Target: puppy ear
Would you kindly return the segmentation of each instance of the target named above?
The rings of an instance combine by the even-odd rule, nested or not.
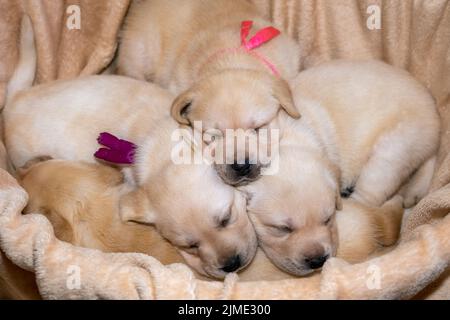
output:
[[[152,210],[151,206],[144,189],[142,188],[137,188],[130,192],[126,193],[122,195],[119,201],[119,211],[122,222],[131,222],[143,224],[151,224],[149,225],[155,224],[156,216]]]
[[[274,92],[274,95],[278,100],[280,102],[280,106],[292,117],[298,120],[301,116],[294,103],[294,102],[291,90],[287,82],[283,79],[275,79],[273,88]]]
[[[27,161],[24,165],[16,170],[16,172],[19,178],[23,178],[33,166],[39,163],[47,161],[54,159],[53,158],[49,156],[37,156],[39,157],[32,158],[32,159]]]
[[[189,118],[188,120],[188,115],[190,111],[193,98],[193,94],[192,90],[188,90],[178,96],[174,101],[171,107],[171,117],[181,124],[188,125],[190,124]]]

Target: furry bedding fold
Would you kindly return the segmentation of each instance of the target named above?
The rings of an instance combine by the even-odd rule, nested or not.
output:
[[[21,211],[26,204],[27,195],[6,171],[0,171],[0,246],[5,255],[0,255],[0,287],[9,287],[16,290],[28,286],[28,279],[34,273],[41,297],[49,299],[90,299],[95,298],[124,299],[201,299],[222,298],[245,299],[288,299],[341,298],[364,299],[410,298],[416,296],[423,298],[450,298],[449,264],[450,260],[450,217],[445,217],[450,211],[450,7],[449,1],[345,0],[253,0],[277,26],[299,40],[302,47],[302,67],[306,68],[327,60],[339,58],[380,59],[408,70],[429,88],[437,102],[442,122],[442,137],[437,166],[430,192],[410,213],[405,222],[400,243],[394,250],[382,256],[357,265],[350,265],[339,259],[331,259],[326,265],[320,277],[268,282],[239,282],[237,276],[231,275],[223,282],[208,282],[197,280],[185,265],[164,266],[154,259],[145,255],[128,253],[112,254],[72,246],[56,239],[50,224],[42,215],[21,215]],[[38,55],[38,71],[36,83],[100,72],[107,67],[114,55],[118,31],[129,4],[129,0],[106,1],[80,0],[64,1],[18,0],[14,1],[0,0],[0,99],[0,105],[4,104],[6,83],[13,72],[18,56],[17,47],[20,21],[24,12],[30,16],[35,32]],[[70,30],[65,27],[66,7],[73,4],[81,5],[81,30]],[[365,24],[373,12],[366,13],[369,5],[378,5],[381,10],[381,29],[369,30]],[[80,267],[82,280],[80,289],[67,290],[68,272],[74,266]],[[13,267],[4,256],[28,272]],[[379,274],[379,281],[372,283]],[[18,297],[34,297],[30,294]]]

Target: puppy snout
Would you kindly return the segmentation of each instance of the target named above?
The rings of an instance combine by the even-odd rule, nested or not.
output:
[[[241,259],[239,255],[235,255],[227,260],[225,264],[221,269],[223,271],[228,273],[233,272],[239,269],[242,265]]]
[[[237,162],[231,165],[231,168],[240,176],[247,176],[252,170],[254,165],[250,163],[249,159],[247,158],[244,163],[241,164]]]
[[[308,257],[304,259],[306,265],[311,269],[317,269],[321,268],[329,257],[329,255],[319,255],[321,256]]]
[[[247,184],[258,179],[260,175],[261,168],[261,164],[254,164],[247,159],[242,163],[238,163],[236,160],[233,164],[215,165],[215,168],[219,175],[225,183],[234,186],[239,186]]]

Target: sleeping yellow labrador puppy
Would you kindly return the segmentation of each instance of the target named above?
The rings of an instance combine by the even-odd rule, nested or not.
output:
[[[200,273],[219,278],[224,277],[226,273],[239,270],[246,266],[253,259],[257,246],[256,234],[245,210],[245,198],[239,191],[223,183],[212,166],[206,164],[182,163],[173,162],[172,154],[176,147],[187,145],[188,151],[192,146],[181,137],[173,140],[173,134],[179,132],[179,125],[170,117],[169,110],[173,98],[171,94],[155,85],[119,76],[91,76],[68,81],[59,81],[49,84],[37,86],[16,95],[4,109],[6,146],[13,163],[17,169],[31,159],[41,156],[49,156],[56,159],[81,160],[95,162],[94,153],[100,146],[97,142],[98,134],[105,131],[130,140],[138,146],[134,155],[134,163],[123,168],[126,178],[126,183],[120,200],[121,218],[126,221],[137,221],[155,225],[160,233],[180,250],[186,261]]]
[[[213,132],[216,139],[219,134],[225,139],[227,129],[237,129],[248,130],[250,135],[255,135],[254,130],[275,126],[279,113],[286,113],[295,118],[300,116],[293,103],[288,81],[293,79],[298,73],[300,59],[298,46],[295,41],[271,27],[271,23],[263,18],[254,6],[245,0],[170,0],[136,1],[131,7],[125,22],[117,62],[119,74],[154,82],[168,89],[178,95],[172,106],[172,116],[181,124],[191,125],[200,132]],[[261,168],[257,154],[244,151],[246,145],[241,145],[235,154],[231,147],[228,154],[216,161],[216,169],[225,182],[234,185],[246,183],[255,179],[259,176]]]
[[[426,89],[405,72],[377,61],[333,61],[300,73],[294,84],[294,98],[303,117],[299,120],[283,118],[284,133],[281,139],[278,173],[264,176],[244,188],[250,200],[247,207],[256,229],[260,245],[271,260],[283,270],[298,275],[305,275],[321,267],[328,258],[335,255],[337,249],[335,211],[340,208],[341,196],[350,198],[368,206],[379,207],[401,190],[407,206],[413,204],[427,192],[433,171],[433,158],[437,150],[439,138],[439,120],[433,99]],[[413,173],[412,185],[399,190]]]
[[[120,199],[123,186],[123,177],[119,170],[99,164],[62,160],[50,160],[43,158],[31,160],[24,168],[19,170],[19,180],[29,195],[29,202],[24,213],[40,213],[46,215],[53,225],[56,236],[60,239],[80,246],[98,249],[107,252],[139,252],[152,255],[165,264],[185,261],[176,248],[162,237],[154,227],[130,221],[124,222],[120,216]],[[351,200],[344,200],[344,210],[338,213],[336,220],[340,243],[337,256],[352,263],[363,261],[383,245],[393,244],[397,238],[402,215],[401,198],[397,198],[380,208],[370,208]],[[257,255],[249,267],[240,273],[241,280],[273,280],[291,277],[271,264],[262,252],[258,251]]]

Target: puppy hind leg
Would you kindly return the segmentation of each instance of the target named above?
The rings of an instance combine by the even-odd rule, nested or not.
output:
[[[400,195],[396,195],[391,199],[386,202],[382,207],[373,209],[373,218],[378,230],[377,236],[376,238],[380,245],[385,246],[390,246],[395,244],[399,238],[400,232],[404,211],[402,204],[403,204],[403,199]]]
[[[412,207],[415,205],[428,193],[431,183],[434,172],[436,160],[435,155],[426,161],[422,165],[412,176],[410,180],[403,186],[400,192],[404,199],[403,205],[406,209]]]
[[[406,180],[421,163],[430,155],[433,150],[427,144],[426,136],[418,140],[413,132],[419,128],[411,126],[400,126],[388,134],[381,137],[373,149],[372,155],[361,171],[355,186],[355,190],[351,196],[354,199],[373,206],[381,206],[384,202],[395,194]]]

